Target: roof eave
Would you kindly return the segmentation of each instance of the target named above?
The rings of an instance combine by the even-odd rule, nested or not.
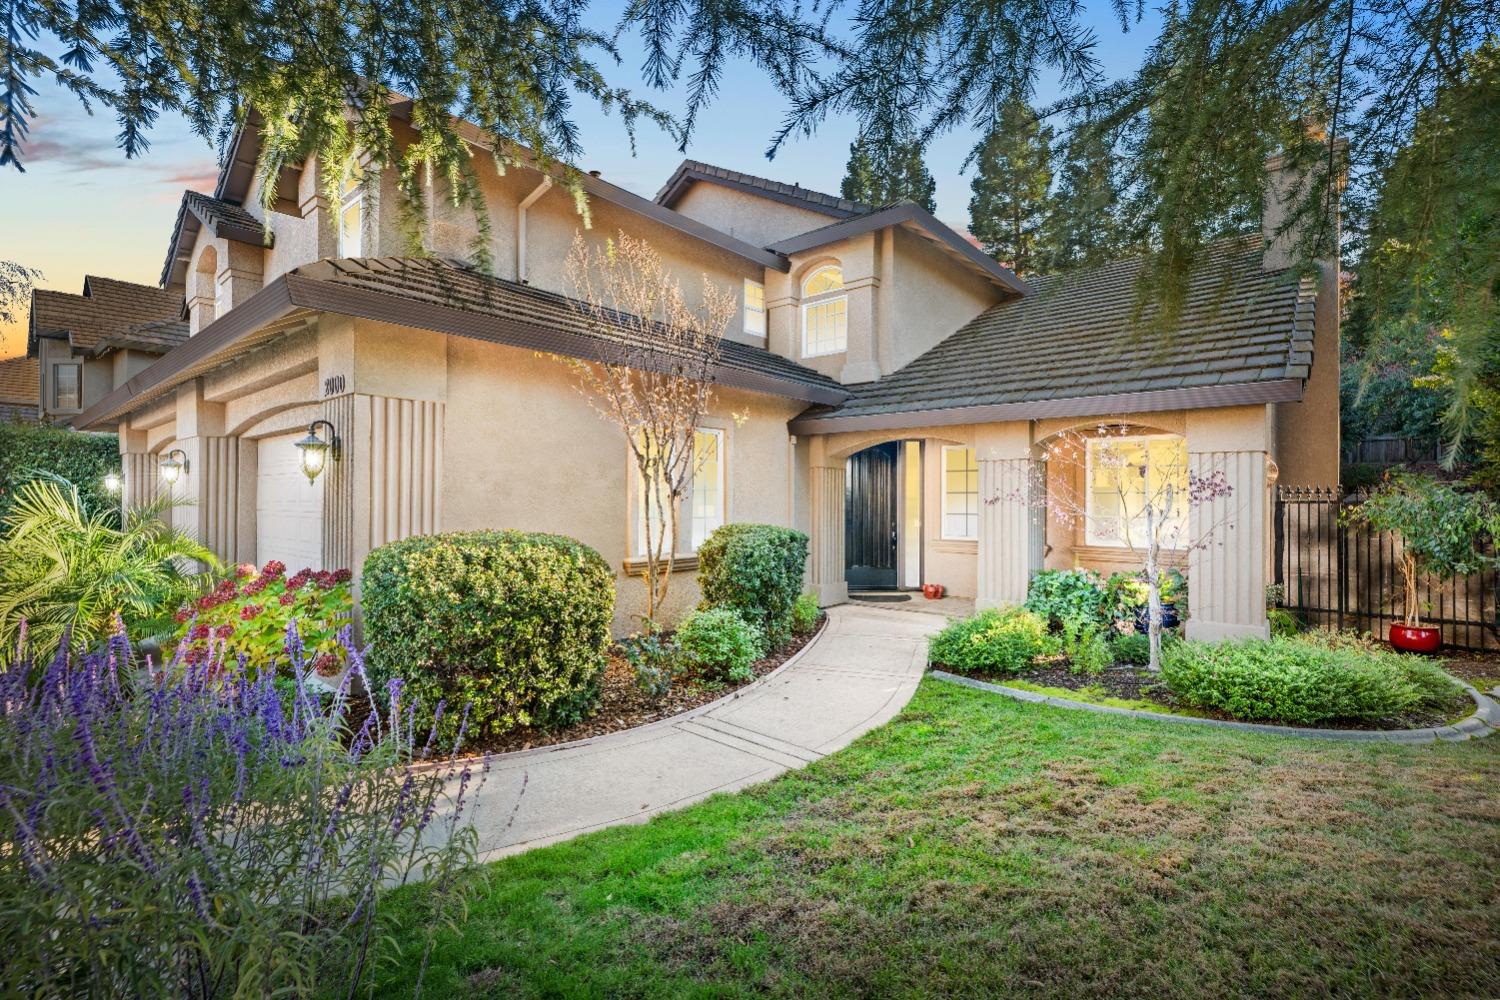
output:
[[[848,431],[890,430],[918,426],[944,426],[1053,418],[1106,416],[1294,401],[1302,399],[1305,381],[1299,377],[1250,382],[1059,398],[984,405],[919,408],[878,413],[842,415],[835,413],[794,418],[788,426],[793,433],[819,434]]]
[[[829,205],[823,204],[727,178],[717,176],[684,164],[678,168],[653,201],[671,210],[695,182],[708,183],[749,194],[759,198],[825,215],[833,219],[846,219],[858,213]]]
[[[116,419],[131,408],[132,401],[214,355],[232,348],[235,343],[266,325],[300,308],[367,319],[505,345],[592,360],[607,360],[593,339],[523,322],[316,279],[290,272],[275,279],[244,303],[170,351],[72,420],[72,425],[82,430]],[[719,384],[815,404],[836,405],[848,399],[848,392],[720,363],[714,371]]]

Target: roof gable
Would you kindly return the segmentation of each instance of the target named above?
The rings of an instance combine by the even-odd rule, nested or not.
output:
[[[1226,241],[1213,248],[1191,277],[1181,317],[1165,336],[1146,333],[1150,314],[1136,320],[1136,284],[1144,259],[1136,258],[1057,277],[1034,279],[1035,294],[997,304],[902,369],[879,381],[851,387],[851,398],[838,407],[809,410],[792,425],[802,432],[894,426],[912,422],[949,423],[1117,413],[1299,398],[1312,361],[1314,283],[1289,271],[1265,272],[1259,238]]]
[[[180,297],[158,287],[91,275],[85,278],[82,295],[43,289],[33,290],[28,332],[28,356],[36,355],[38,339],[42,337],[66,338],[73,349],[83,351],[93,350],[102,338],[137,324],[178,319],[182,305]]]
[[[870,205],[802,187],[693,160],[684,160],[656,195],[655,202],[669,208],[673,208],[695,182],[705,182],[730,188],[839,219],[850,217],[870,210]]]

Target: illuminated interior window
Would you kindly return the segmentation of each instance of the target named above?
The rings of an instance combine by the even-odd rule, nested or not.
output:
[[[810,357],[845,352],[847,345],[847,302],[841,268],[836,265],[827,265],[814,271],[803,283],[802,296],[803,357]]]

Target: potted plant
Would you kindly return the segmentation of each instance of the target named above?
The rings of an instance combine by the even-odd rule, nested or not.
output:
[[[1116,573],[1111,575],[1106,585],[1110,611],[1117,620],[1128,623],[1122,627],[1129,629],[1132,620],[1135,631],[1146,635],[1149,631],[1149,587],[1139,574]],[[1161,572],[1160,592],[1161,598],[1161,627],[1172,630],[1180,625],[1181,615],[1178,605],[1181,596],[1186,590],[1186,579],[1177,569],[1168,569]]]
[[[1440,629],[1422,624],[1418,582],[1423,575],[1443,580],[1493,567],[1497,558],[1485,551],[1485,540],[1494,538],[1500,523],[1500,510],[1484,493],[1467,493],[1423,475],[1395,471],[1357,506],[1342,515],[1346,523],[1363,525],[1399,536],[1402,548],[1400,568],[1403,586],[1403,621],[1391,623],[1388,639],[1395,648],[1416,652],[1432,652],[1440,647]]]

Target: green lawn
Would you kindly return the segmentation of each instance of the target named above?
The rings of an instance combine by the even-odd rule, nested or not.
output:
[[[928,679],[902,717],[831,758],[741,795],[720,797],[643,826],[613,829],[484,867],[465,924],[441,936],[425,977],[428,996],[983,996],[1497,996],[1500,984],[1500,739],[1414,747],[1329,743],[1237,734],[1027,705]],[[420,891],[406,890],[397,910],[409,926],[425,921]],[[384,990],[410,993],[414,962],[385,972]]]

